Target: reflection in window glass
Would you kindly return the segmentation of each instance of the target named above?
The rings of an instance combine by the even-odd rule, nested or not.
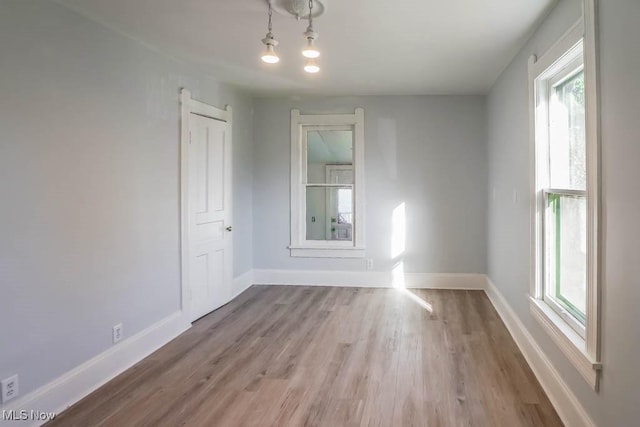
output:
[[[353,223],[352,216],[352,189],[338,189],[338,202],[337,213],[338,217],[337,221],[339,224],[346,223],[351,224]]]
[[[327,183],[335,181],[325,181],[325,167],[328,165],[353,165],[353,131],[349,130],[307,130],[307,181],[311,184]],[[344,176],[347,180],[343,179],[335,182],[353,184],[353,174],[349,176]]]
[[[352,241],[353,237],[353,191],[351,187],[330,187],[308,186],[306,192],[306,240]]]

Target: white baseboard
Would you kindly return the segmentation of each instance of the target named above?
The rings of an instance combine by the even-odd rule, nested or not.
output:
[[[232,284],[232,289],[230,301],[234,300],[238,296],[251,286],[254,284],[254,270],[248,270],[248,271],[234,278]]]
[[[325,286],[356,287],[370,287],[374,288],[395,287],[399,286],[409,288],[458,289],[481,290],[485,287],[486,279],[484,274],[448,274],[426,273],[407,273],[364,271],[325,271],[303,270],[276,270],[254,269],[253,274],[253,283],[258,284],[286,285]]]
[[[362,287],[392,287],[400,285],[409,288],[459,289],[484,290],[529,364],[565,425],[569,427],[595,426],[585,410],[517,316],[506,300],[489,278],[482,274],[447,274],[405,273],[400,276],[385,272],[378,272],[283,270],[259,270],[250,270],[233,280],[233,299],[253,284]],[[188,329],[191,325],[180,310],[156,323],[29,394],[0,408],[4,411],[32,411],[59,413],[109,381]],[[38,425],[41,423],[30,421],[13,421],[11,425]]]
[[[504,297],[490,279],[487,279],[485,292],[503,321],[513,338],[563,422],[568,427],[595,427],[595,423],[590,418],[583,407],[552,364],[546,355],[530,334]]]
[[[182,311],[178,311],[125,340],[38,389],[8,404],[0,409],[6,411],[17,413],[24,411],[53,412],[58,414],[109,381],[188,329],[192,326],[183,315]],[[34,421],[11,421],[11,426],[26,425],[36,426],[42,424]]]

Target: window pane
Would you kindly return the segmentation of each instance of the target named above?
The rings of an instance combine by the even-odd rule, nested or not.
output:
[[[564,308],[584,325],[586,306],[586,198],[582,196],[572,196],[556,194],[548,194],[548,199],[545,226],[545,261],[547,277],[546,295]]]
[[[353,173],[339,173],[335,176],[329,177],[328,166],[349,166],[352,171],[353,157],[353,131],[349,130],[307,130],[307,182],[311,184],[331,183],[349,184],[353,184]]]
[[[306,190],[306,204],[307,208],[306,217],[306,240],[332,240],[351,241],[353,238],[353,190],[351,186],[345,187],[320,187],[308,186]]]
[[[585,135],[584,84],[584,72],[580,71],[569,78],[554,86],[551,91],[550,114],[550,188],[586,190],[586,158]]]

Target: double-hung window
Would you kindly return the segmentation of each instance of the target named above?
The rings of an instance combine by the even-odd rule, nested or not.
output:
[[[303,115],[296,108],[291,112],[291,237],[290,254],[295,257],[314,257],[355,258],[364,256],[364,110],[358,107],[353,114],[325,114]]]
[[[598,307],[599,301],[598,261],[599,257],[599,233],[598,229],[599,203],[597,108],[595,77],[593,33],[584,31],[589,27],[580,21],[541,58],[532,57],[529,64],[530,79],[532,154],[532,248],[531,307],[532,313],[586,380],[597,390],[600,369],[598,345],[599,339]]]
[[[543,271],[544,299],[583,339],[585,334],[586,308],[586,270],[587,241],[585,116],[584,111],[584,65],[581,41],[563,62],[563,67],[539,84],[540,97],[545,99],[544,113],[549,118],[543,121],[548,130],[546,156],[541,159],[547,167],[540,167],[540,184],[547,184],[542,188],[544,205],[543,228]]]

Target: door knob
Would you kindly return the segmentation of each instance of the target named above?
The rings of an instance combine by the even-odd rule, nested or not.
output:
[[[227,226],[226,229],[226,231],[231,232],[232,230],[232,226]]]

